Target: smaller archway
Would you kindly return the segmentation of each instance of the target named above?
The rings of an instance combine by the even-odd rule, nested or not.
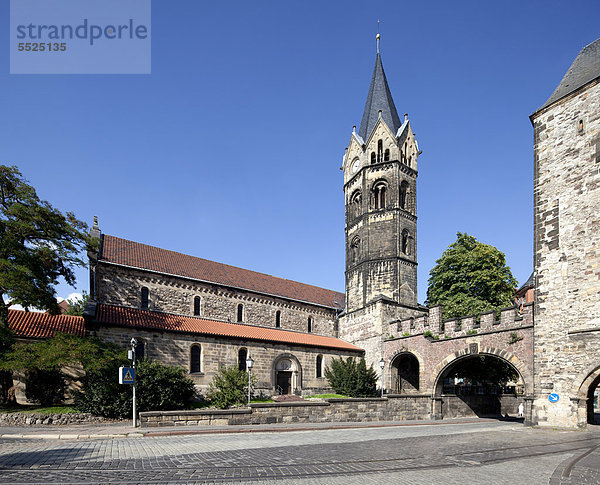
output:
[[[600,367],[586,371],[586,376],[581,382],[578,387],[577,400],[578,398],[578,420],[577,425],[583,428],[586,424],[595,425],[600,424],[600,400],[599,396],[600,390]]]
[[[400,394],[415,393],[419,391],[420,387],[420,366],[417,357],[411,353],[406,352],[398,355],[392,360],[391,368],[392,370],[392,387],[394,392]]]

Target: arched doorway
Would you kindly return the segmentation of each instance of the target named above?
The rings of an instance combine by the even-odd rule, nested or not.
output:
[[[415,393],[419,391],[420,387],[420,368],[418,359],[411,353],[400,353],[392,361],[391,367],[392,371],[392,386],[393,392],[400,394]]]
[[[589,372],[579,387],[577,396],[578,400],[578,426],[583,427],[587,424],[592,425],[600,425],[600,404],[599,400],[600,384],[600,367]]]
[[[275,359],[273,366],[273,385],[277,393],[284,395],[298,393],[301,389],[301,368],[297,359],[292,354],[284,354]]]
[[[448,363],[438,374],[434,388],[438,417],[451,418],[457,417],[476,416],[480,417],[487,416],[524,417],[525,407],[524,392],[525,384],[519,370],[511,362],[496,355],[484,354],[467,354],[455,359]]]
[[[598,376],[590,385],[588,389],[587,396],[586,407],[587,405],[587,424],[595,425],[600,424],[600,411],[598,399],[599,399],[599,394],[600,376]]]

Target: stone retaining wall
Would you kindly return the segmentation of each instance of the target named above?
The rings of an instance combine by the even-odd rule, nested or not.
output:
[[[320,401],[313,401],[278,403],[252,403],[249,408],[240,408],[221,410],[212,409],[187,411],[140,412],[141,427],[182,426],[191,425],[239,425],[285,423],[357,422],[397,421],[404,420],[421,420],[430,419],[431,409],[431,395],[390,395],[384,398],[331,399]]]
[[[12,413],[0,413],[0,426],[26,426],[49,425],[91,424],[96,423],[112,422],[116,420],[95,416],[88,413],[45,414],[16,412]]]

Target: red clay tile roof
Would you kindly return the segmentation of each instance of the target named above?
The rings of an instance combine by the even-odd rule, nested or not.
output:
[[[185,277],[282,297],[306,302],[332,308],[344,309],[345,294],[301,283],[219,263],[184,254],[131,241],[108,235],[103,235],[103,239],[100,260],[107,262],[163,273]]]
[[[268,328],[250,325],[221,322],[194,317],[177,315],[108,305],[104,304],[97,304],[96,319],[97,323],[138,328],[156,329],[243,339],[265,341],[287,344],[302,345],[353,351],[363,351],[360,348],[337,338],[273,328]]]
[[[13,330],[17,337],[42,338],[48,338],[53,336],[58,332],[74,334],[84,336],[85,332],[84,321],[83,317],[67,315],[50,315],[46,313],[34,312],[28,312],[21,310],[15,310],[9,309],[9,328]]]

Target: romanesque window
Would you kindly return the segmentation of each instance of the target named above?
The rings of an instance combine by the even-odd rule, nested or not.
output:
[[[371,154],[371,164],[375,164],[376,162],[376,154],[377,153],[373,152]]]
[[[135,354],[136,360],[141,360],[145,358],[145,342],[137,337],[137,343],[135,347]]]
[[[359,258],[360,252],[360,239],[357,235],[352,241],[350,247],[350,255],[351,261],[352,263],[356,262]]]
[[[141,308],[144,309],[148,309],[149,305],[149,291],[147,287],[142,287],[141,290]]]
[[[318,355],[316,358],[316,376],[317,378],[321,378],[323,373],[322,374],[323,361],[323,357],[322,355]]]
[[[246,362],[248,353],[246,348],[241,348],[238,353],[238,366],[239,370],[244,372],[247,370],[246,367]]]
[[[384,153],[384,161],[389,161],[390,159],[390,150],[388,149],[386,149]]]
[[[281,311],[278,310],[276,313],[275,324],[276,328],[280,328],[281,326]]]
[[[407,181],[402,181],[400,185],[400,207],[403,209],[407,209],[407,198],[408,190],[409,186]]]
[[[197,373],[201,372],[201,346],[198,344],[193,344],[190,349],[190,373]]]
[[[384,182],[379,182],[375,184],[373,189],[374,195],[374,209],[381,209],[385,208],[386,204],[386,198],[387,184]]]
[[[383,143],[381,139],[379,141],[378,139],[377,152],[377,162],[380,163],[383,159]]]
[[[350,207],[351,217],[354,218],[358,217],[361,214],[362,196],[360,190],[356,190],[352,195],[350,203]]]
[[[407,229],[402,230],[402,237],[401,241],[402,247],[402,252],[407,255],[411,254],[410,253],[409,238],[409,233]]]
[[[201,313],[201,300],[199,296],[196,296],[194,299],[194,306],[193,313],[195,316],[199,316]]]
[[[238,304],[237,309],[237,322],[243,322],[243,304]]]
[[[311,333],[312,331],[312,323],[313,325],[312,317],[308,317],[307,329],[308,333]]]

